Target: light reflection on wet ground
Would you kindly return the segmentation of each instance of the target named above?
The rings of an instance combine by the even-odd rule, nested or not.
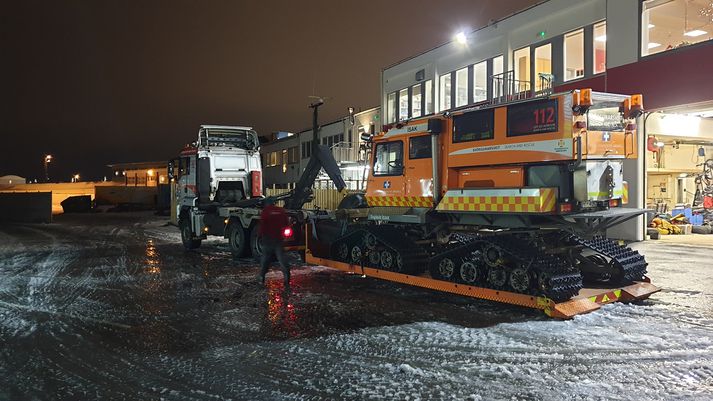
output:
[[[652,242],[635,245],[649,257],[654,282],[668,288],[641,306],[613,306],[570,323],[546,320],[540,312],[431,292],[299,264],[295,254],[291,291],[284,291],[280,270],[271,270],[265,288],[256,283],[257,264],[250,259],[233,260],[224,241],[207,241],[196,253],[182,250],[178,230],[164,225],[164,220],[147,214],[59,216],[54,224],[37,226],[5,226],[0,228],[0,343],[0,399],[263,399],[464,398],[474,395],[489,399],[500,399],[485,384],[499,377],[504,399],[558,398],[545,381],[530,388],[516,377],[563,370],[555,379],[575,398],[603,399],[581,383],[625,383],[633,374],[646,375],[651,388],[675,388],[674,397],[698,398],[713,394],[713,357],[713,291],[713,269],[704,269],[701,264],[709,259],[711,248],[667,246]],[[546,359],[558,355],[577,362],[580,354],[597,359],[600,347],[611,349],[609,365],[629,366],[627,373],[586,362],[549,364]],[[675,382],[683,366],[693,370],[687,385]],[[611,337],[592,344],[589,328]],[[642,390],[630,399],[656,399],[655,394]],[[636,363],[638,357],[657,361]]]

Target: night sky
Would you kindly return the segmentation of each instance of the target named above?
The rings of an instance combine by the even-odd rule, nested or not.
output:
[[[2,137],[0,175],[15,174],[32,179],[41,179],[43,154],[50,153],[55,157],[50,170],[53,181],[68,181],[71,174],[80,173],[84,179],[98,179],[107,174],[106,163],[166,160],[174,156],[184,144],[194,140],[200,123],[254,126],[262,136],[277,131],[297,131],[310,127],[309,95],[316,94],[330,98],[322,110],[320,121],[327,122],[344,115],[349,105],[362,110],[379,105],[380,71],[385,67],[449,41],[459,29],[474,29],[538,2],[534,0],[484,0],[312,1],[29,1],[4,2],[0,16],[0,133]]]

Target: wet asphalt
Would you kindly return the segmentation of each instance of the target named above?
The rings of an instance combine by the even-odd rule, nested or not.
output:
[[[284,291],[280,270],[272,270],[264,287],[257,283],[258,265],[250,258],[234,260],[224,240],[207,240],[197,251],[184,251],[177,228],[167,225],[167,218],[144,213],[57,216],[51,225],[0,225],[0,399],[17,400],[91,399],[190,400],[474,399],[713,399],[713,243],[693,246],[651,241],[634,246],[647,256],[651,278],[665,290],[639,305],[609,305],[596,312],[567,322],[548,320],[541,312],[423,290],[300,263],[292,254],[292,290]]]

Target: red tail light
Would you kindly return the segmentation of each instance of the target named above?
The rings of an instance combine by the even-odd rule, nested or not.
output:
[[[609,207],[618,207],[619,205],[619,199],[613,199],[609,200]]]
[[[285,227],[283,231],[283,237],[286,238],[291,238],[293,234],[293,231],[291,227]]]
[[[568,203],[561,203],[559,208],[561,213],[567,213],[572,212],[572,204]]]

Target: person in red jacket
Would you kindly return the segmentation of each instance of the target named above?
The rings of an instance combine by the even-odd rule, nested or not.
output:
[[[262,246],[261,269],[259,277],[261,283],[264,284],[267,271],[272,260],[276,257],[283,273],[284,285],[285,289],[289,289],[290,273],[290,269],[285,257],[285,252],[283,246],[284,239],[283,235],[285,228],[289,227],[290,223],[285,210],[281,207],[274,205],[274,200],[270,198],[266,198],[264,202],[264,207],[260,216],[260,222],[258,234],[262,241]]]

